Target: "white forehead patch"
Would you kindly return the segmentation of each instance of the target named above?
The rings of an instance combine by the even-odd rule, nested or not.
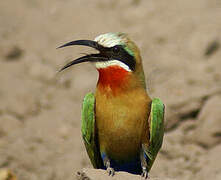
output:
[[[106,68],[112,66],[118,66],[129,72],[131,72],[130,68],[125,64],[120,61],[116,60],[109,60],[111,61],[97,62],[96,61],[95,65],[97,69],[101,69]]]
[[[94,41],[98,42],[99,44],[104,46],[105,47],[113,47],[113,46],[122,44],[122,38],[119,36],[123,34],[115,33],[105,33],[107,34],[103,34],[96,37]]]

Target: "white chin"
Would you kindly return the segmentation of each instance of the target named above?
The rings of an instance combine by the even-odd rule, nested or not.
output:
[[[125,64],[123,62],[116,60],[109,60],[111,61],[100,62],[96,62],[95,65],[97,69],[108,68],[106,67],[114,66],[118,66],[129,72],[131,72],[130,68]]]

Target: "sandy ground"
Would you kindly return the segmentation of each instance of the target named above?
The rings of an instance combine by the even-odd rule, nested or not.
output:
[[[94,39],[97,35],[107,32],[127,32],[141,49],[148,88],[151,97],[160,97],[166,105],[166,132],[163,146],[151,172],[152,176],[174,178],[181,180],[192,179],[198,180],[211,179],[221,179],[221,52],[220,48],[221,34],[221,2],[217,0],[173,0],[169,1],[161,0],[126,0],[122,1],[114,0],[71,0],[60,1],[56,0],[41,1],[33,0],[1,0],[0,5],[0,161],[0,168],[9,168],[18,176],[19,180],[72,180],[76,171],[84,167],[91,167],[82,142],[80,130],[80,116],[82,99],[87,92],[94,91],[97,79],[97,72],[91,64],[82,64],[60,74],[56,73],[67,61],[80,56],[82,52],[91,52],[88,48],[78,47],[56,50],[56,47],[68,41],[79,39]]]

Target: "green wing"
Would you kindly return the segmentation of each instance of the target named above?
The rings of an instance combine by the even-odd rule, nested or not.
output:
[[[148,147],[143,146],[144,151],[148,158],[147,163],[148,172],[149,172],[158,153],[162,145],[164,133],[164,105],[160,99],[156,98],[155,97],[152,101],[151,107],[150,118],[150,143]]]
[[[97,143],[97,140],[95,132],[95,98],[93,93],[88,93],[85,97],[83,101],[82,114],[82,120],[81,129],[82,135],[87,152],[92,164],[94,168],[101,168],[102,166],[102,162]]]

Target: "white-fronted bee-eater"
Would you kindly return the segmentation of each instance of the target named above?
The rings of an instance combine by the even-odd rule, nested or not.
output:
[[[106,169],[109,175],[113,176],[115,171],[124,171],[135,174],[140,174],[146,179],[161,146],[163,141],[164,129],[164,105],[159,98],[151,99],[147,93],[143,68],[142,61],[139,50],[133,41],[131,41],[125,33],[106,33],[95,38],[95,40],[78,40],[67,43],[59,47],[60,48],[75,45],[80,45],[92,47],[98,51],[98,53],[89,54],[71,61],[60,70],[61,71],[73,65],[85,62],[90,62],[94,64],[99,74],[99,77],[96,88],[95,93],[90,93],[86,95],[83,101],[82,114],[82,124],[81,129],[84,142],[88,155],[94,168]]]

